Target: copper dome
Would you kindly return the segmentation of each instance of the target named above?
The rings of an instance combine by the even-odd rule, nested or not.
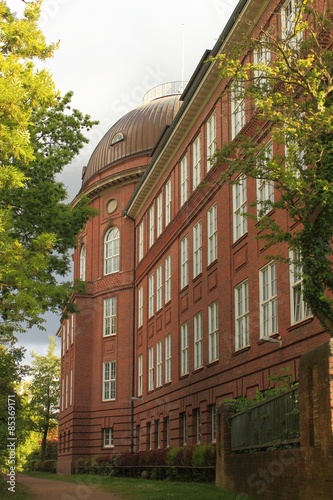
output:
[[[139,107],[129,112],[113,125],[100,141],[91,156],[88,165],[84,169],[82,183],[84,184],[95,174],[109,165],[130,156],[149,153],[159,140],[164,130],[173,120],[181,105],[180,94],[161,97]]]

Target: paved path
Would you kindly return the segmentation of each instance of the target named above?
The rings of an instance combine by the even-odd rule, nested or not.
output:
[[[17,481],[22,484],[26,485],[33,494],[35,500],[120,500],[120,498],[100,486],[100,480],[98,476],[94,476],[92,479],[85,482],[69,482],[58,480],[34,478],[23,474],[17,474]]]

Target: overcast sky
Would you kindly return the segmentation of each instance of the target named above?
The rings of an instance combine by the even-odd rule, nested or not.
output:
[[[62,180],[68,188],[69,198],[73,199],[80,189],[82,167],[86,165],[91,153],[110,126],[126,113],[141,104],[144,94],[156,85],[182,79],[189,80],[205,50],[213,47],[238,2],[237,0],[170,0],[166,2],[159,0],[122,0],[117,2],[113,0],[44,0],[40,25],[49,42],[59,40],[60,45],[53,59],[48,61],[47,65],[59,90],[63,94],[70,90],[74,92],[73,106],[100,122],[89,134],[90,142],[72,164],[66,167],[62,175]],[[33,330],[19,337],[29,353],[33,350],[45,355],[49,335],[54,335],[59,327],[59,317],[48,315],[47,332]],[[23,4],[22,0],[7,0],[7,4],[14,12],[21,13]]]

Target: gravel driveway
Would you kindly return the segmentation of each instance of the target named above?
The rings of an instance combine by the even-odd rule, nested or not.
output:
[[[120,497],[114,495],[101,487],[99,483],[99,477],[97,476],[86,482],[81,481],[75,482],[67,482],[58,480],[34,478],[23,474],[17,474],[17,482],[26,485],[33,494],[36,500],[120,500]]]

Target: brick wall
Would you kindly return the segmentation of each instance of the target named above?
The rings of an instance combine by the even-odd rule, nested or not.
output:
[[[244,500],[248,498],[280,499],[325,500],[333,497],[333,419],[332,415],[333,405],[333,338],[329,341],[301,357],[299,369],[300,439],[300,448],[277,450],[242,454],[231,453],[230,440],[230,432],[227,420],[229,415],[222,407],[219,412],[218,421],[217,485],[231,491],[238,493],[238,500]]]

